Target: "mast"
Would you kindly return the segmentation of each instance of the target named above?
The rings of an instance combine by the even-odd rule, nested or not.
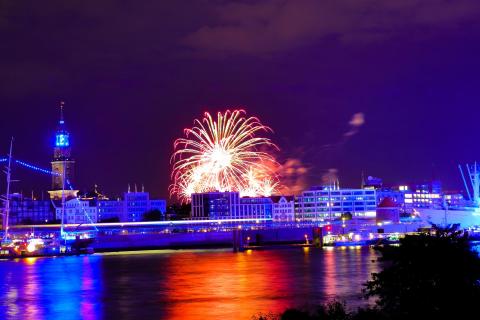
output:
[[[478,171],[477,162],[474,163],[474,164],[472,181],[474,202],[475,205],[478,206],[480,205],[480,172]]]
[[[476,161],[472,164],[467,164],[465,165],[468,176],[470,184],[467,184],[467,180],[463,174],[463,171],[460,165],[459,166],[460,171],[464,182],[466,191],[469,199],[475,207],[480,207],[480,169]],[[472,193],[470,193],[469,186],[472,190]]]
[[[462,179],[464,183],[465,189],[467,193],[468,197],[471,202],[472,198],[470,194],[469,188],[467,184],[467,182],[465,178],[465,176],[463,172],[462,167],[461,165],[458,165],[458,167],[460,171]],[[468,170],[468,166],[467,164],[467,168]]]
[[[12,136],[11,140],[9,153],[8,158],[8,165],[5,172],[6,174],[7,181],[6,200],[5,205],[4,226],[4,240],[6,241],[8,238],[9,223],[10,201],[10,195],[11,173],[11,165],[12,159],[13,143],[14,139]]]
[[[65,206],[65,181],[66,183],[65,168],[66,164],[64,159],[63,163],[62,182],[62,200],[61,198],[62,204],[61,222],[61,226],[60,235],[62,239],[64,235],[64,224]]]

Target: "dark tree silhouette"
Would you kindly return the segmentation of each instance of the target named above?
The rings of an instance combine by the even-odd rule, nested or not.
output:
[[[427,319],[442,318],[458,319],[476,313],[480,299],[480,260],[477,253],[471,250],[466,234],[452,230],[442,230],[438,229],[434,235],[427,234],[408,236],[400,240],[400,246],[389,246],[378,249],[382,252],[381,260],[384,264],[384,269],[379,273],[373,275],[373,279],[366,284],[366,297],[377,297],[377,307],[392,319],[415,319],[420,318]]]
[[[143,216],[143,221],[159,221],[163,220],[163,216],[160,210],[154,209],[156,210],[151,210],[144,213]]]

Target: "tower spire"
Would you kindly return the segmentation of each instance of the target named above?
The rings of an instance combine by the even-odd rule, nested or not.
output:
[[[63,101],[61,101],[60,104],[60,119],[59,123],[63,125],[64,123],[64,113],[63,115],[64,106],[65,102]]]

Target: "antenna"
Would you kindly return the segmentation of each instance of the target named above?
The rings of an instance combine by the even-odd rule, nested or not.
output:
[[[60,124],[64,124],[64,113],[63,115],[64,106],[65,102],[63,101],[61,101],[60,104]]]

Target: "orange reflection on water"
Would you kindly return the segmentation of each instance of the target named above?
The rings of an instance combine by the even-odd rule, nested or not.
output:
[[[332,247],[327,247],[325,251],[325,275],[324,280],[325,278],[325,294],[330,297],[335,297],[337,289],[336,268],[336,257],[337,253],[333,250],[337,249]]]
[[[249,319],[257,313],[270,311],[279,312],[285,309],[286,304],[285,295],[293,284],[285,280],[284,275],[289,273],[289,266],[274,251],[262,252],[249,251],[242,253],[232,254],[224,253],[203,255],[198,253],[190,253],[186,255],[177,255],[171,257],[168,269],[172,271],[165,286],[168,296],[167,319],[187,319],[192,320],[210,318],[235,319]]]

